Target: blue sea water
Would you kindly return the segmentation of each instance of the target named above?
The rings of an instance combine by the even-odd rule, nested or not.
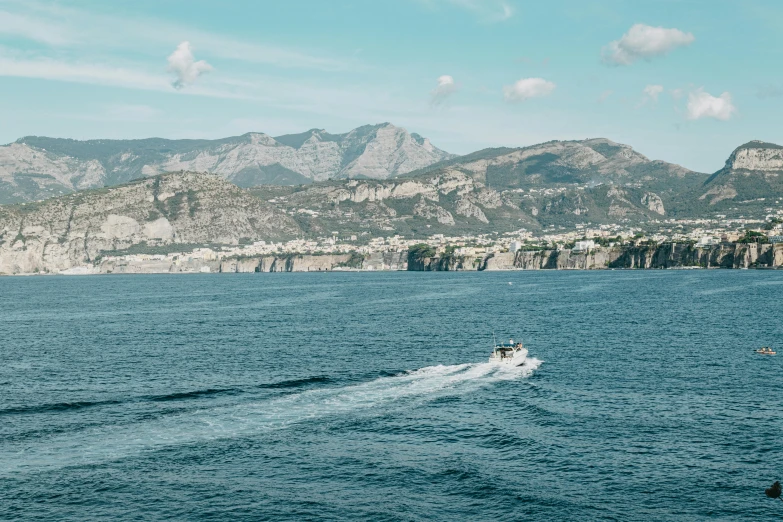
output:
[[[783,516],[783,503],[765,498],[763,489],[783,477],[783,357],[758,356],[752,350],[768,343],[783,351],[783,271],[618,271],[598,272],[240,274],[0,278],[0,520],[431,520],[766,520]],[[497,368],[486,363],[494,331],[501,337],[523,338],[533,359],[522,369]]]

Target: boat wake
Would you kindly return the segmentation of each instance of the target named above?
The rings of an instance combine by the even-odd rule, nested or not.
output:
[[[431,366],[350,386],[309,389],[295,393],[232,405],[198,409],[150,420],[123,425],[106,425],[42,438],[35,441],[7,444],[0,458],[0,477],[29,472],[41,472],[70,466],[91,465],[120,459],[173,446],[250,436],[264,431],[282,429],[310,421],[348,414],[359,410],[376,409],[406,401],[433,400],[442,396],[464,394],[497,382],[528,378],[543,361],[529,358],[523,366],[515,367],[486,363]],[[187,398],[183,393],[178,399]]]

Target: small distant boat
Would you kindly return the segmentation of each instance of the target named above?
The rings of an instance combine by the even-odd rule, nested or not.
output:
[[[515,343],[513,339],[510,339],[508,343],[499,344],[495,343],[492,353],[489,358],[489,363],[504,364],[514,366],[518,366],[523,365],[528,355],[528,351],[520,341]]]
[[[756,352],[754,353],[765,355],[776,355],[776,354],[775,350],[774,352],[771,347],[763,347],[754,351]]]

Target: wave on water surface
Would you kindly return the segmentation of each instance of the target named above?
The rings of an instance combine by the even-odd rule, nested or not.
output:
[[[127,403],[186,401],[194,399],[205,398],[221,395],[239,395],[249,390],[241,388],[209,388],[198,390],[176,392],[160,395],[142,396],[123,400],[85,401],[78,401],[44,404],[9,407],[0,410],[0,416],[7,415],[37,414],[51,412],[55,413],[70,410],[78,410],[95,407],[114,406]],[[333,380],[325,376],[315,376],[310,378],[287,380],[278,382],[262,384],[251,387],[249,389],[297,389],[313,385],[326,384]]]
[[[234,405],[194,410],[163,418],[118,426],[102,426],[45,438],[33,444],[26,443],[17,447],[7,447],[0,459],[0,476],[28,472],[38,472],[78,465],[93,465],[171,446],[196,443],[205,441],[249,436],[264,431],[280,429],[311,420],[348,414],[354,411],[379,408],[402,400],[419,398],[433,400],[443,396],[466,393],[499,381],[505,381],[529,377],[543,362],[537,359],[528,359],[522,367],[512,367],[487,363],[431,366],[389,377],[381,377],[364,383],[336,388],[320,388]],[[171,394],[179,399],[204,397],[204,393]],[[298,380],[297,384],[328,381],[323,377]]]
[[[70,410],[78,410],[97,406],[116,405],[123,401],[111,400],[106,401],[81,401],[54,403],[29,406],[22,406],[0,409],[0,416],[5,415],[11,415],[32,414],[54,412],[62,412]]]

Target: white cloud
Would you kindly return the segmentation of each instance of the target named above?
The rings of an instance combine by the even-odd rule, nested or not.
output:
[[[6,54],[0,47],[0,77],[18,77],[117,87],[132,89],[173,93],[175,91],[169,79],[163,74],[152,74],[136,67],[123,67],[111,66],[98,63],[74,63],[46,58],[28,59]],[[183,92],[198,96],[235,99],[260,99],[259,97],[233,85],[229,82],[222,82],[218,89],[194,86]]]
[[[602,51],[603,62],[614,65],[629,65],[640,59],[650,59],[657,56],[666,54],[676,48],[689,45],[695,40],[694,35],[675,28],[654,27],[642,24],[635,24],[618,40],[610,42]]]
[[[123,51],[156,59],[162,48],[185,40],[196,43],[200,51],[210,56],[248,63],[260,63],[287,69],[301,69],[327,71],[341,71],[359,68],[360,64],[356,58],[336,58],[308,52],[304,50],[259,42],[241,41],[229,35],[204,31],[195,28],[151,18],[97,14],[94,10],[85,10],[65,6],[60,3],[41,3],[35,0],[9,1],[6,6],[4,0],[0,0],[6,10],[0,13],[0,34],[7,34],[46,44],[61,49],[80,51],[92,55]]]
[[[175,89],[181,89],[194,83],[198,77],[205,73],[210,72],[213,68],[204,60],[195,61],[195,59],[189,41],[183,41],[178,46],[174,52],[168,58],[168,70],[176,75],[176,78],[172,85]]]
[[[684,90],[681,88],[676,88],[669,91],[671,98],[676,101],[681,99],[684,95]]]
[[[165,77],[152,75],[142,71],[92,64],[74,64],[45,58],[32,60],[18,59],[0,56],[0,76],[21,77],[103,85],[125,87],[144,90],[160,90],[171,91],[171,87]]]
[[[643,91],[645,96],[643,101],[651,101],[656,103],[660,94],[664,91],[664,87],[662,85],[658,85],[652,84],[645,87]]]
[[[274,46],[252,43],[242,42],[220,35],[196,32],[191,40],[198,41],[199,49],[208,49],[210,54],[219,57],[249,63],[260,63],[286,69],[303,69],[332,72],[343,71],[351,69],[358,69],[362,67],[356,59],[346,60],[308,54],[297,50]],[[184,36],[189,31],[178,31]]]
[[[736,107],[733,105],[730,93],[724,92],[718,97],[713,96],[701,89],[697,90],[689,93],[687,107],[687,118],[691,120],[695,120],[703,118],[712,118],[725,121],[730,119],[737,111]]]
[[[25,16],[5,11],[0,11],[0,35],[6,35],[25,38],[26,39],[53,46],[63,45],[71,41],[70,35],[63,28],[51,23],[44,22]]]
[[[505,101],[512,102],[524,101],[530,98],[541,97],[547,96],[553,92],[556,87],[554,83],[541,78],[524,78],[509,86],[504,86],[503,90]]]
[[[449,75],[442,75],[437,80],[437,87],[431,91],[431,103],[434,105],[438,105],[442,103],[450,96],[457,91],[457,86],[453,77]]]

